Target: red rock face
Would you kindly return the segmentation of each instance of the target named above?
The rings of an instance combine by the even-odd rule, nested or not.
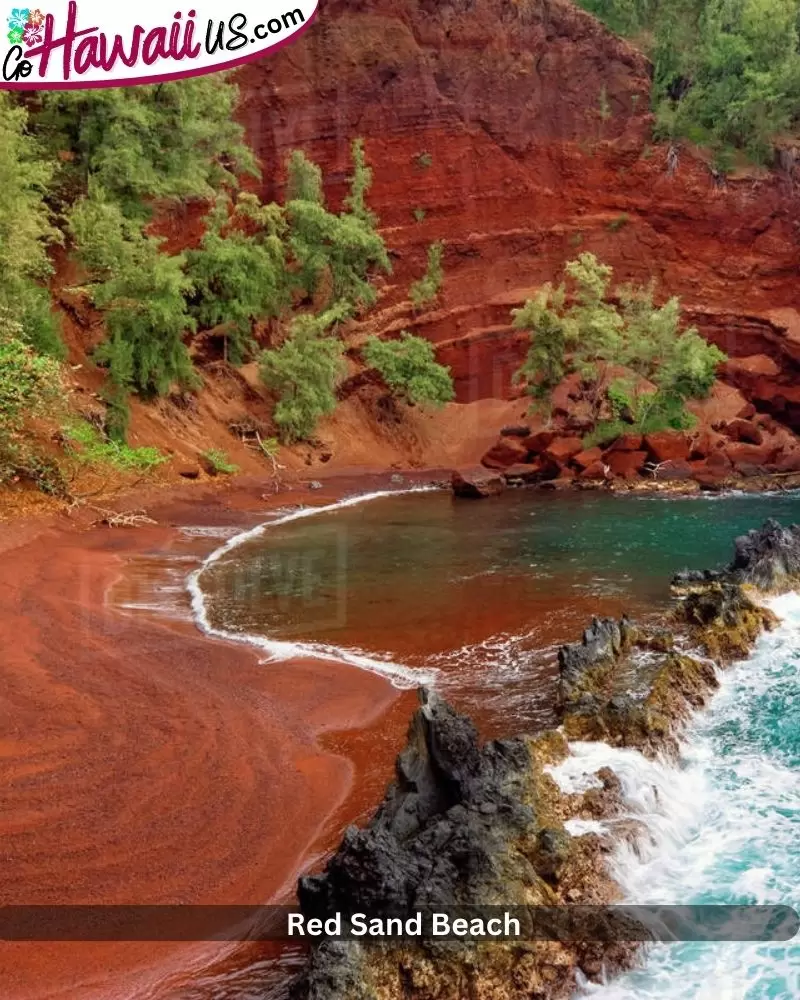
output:
[[[687,461],[691,450],[689,441],[684,434],[673,432],[660,432],[647,435],[644,440],[644,445],[653,460],[658,463],[672,461]]]
[[[667,150],[650,139],[648,62],[567,0],[531,0],[525,4],[496,0],[325,0],[316,23],[297,43],[239,72],[243,93],[242,118],[264,166],[263,192],[268,199],[281,193],[284,157],[301,146],[324,167],[330,204],[338,206],[346,189],[350,141],[362,135],[376,177],[370,201],[380,217],[396,265],[381,304],[396,306],[383,328],[416,330],[436,343],[440,360],[452,367],[459,401],[512,395],[511,377],[526,353],[527,337],[510,326],[512,311],[542,282],[558,278],[565,261],[588,249],[613,265],[618,279],[659,280],[662,293],[681,295],[689,320],[735,359],[723,374],[762,410],[800,430],[800,289],[796,221],[800,214],[800,189],[784,176],[751,173],[716,186],[705,163],[684,150],[674,176],[666,171]],[[446,240],[444,289],[434,311],[417,315],[403,305],[411,281],[423,274],[427,246],[436,239]],[[611,114],[599,113],[603,94]]]

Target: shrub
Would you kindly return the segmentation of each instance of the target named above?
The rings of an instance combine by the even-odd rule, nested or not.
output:
[[[231,214],[229,198],[220,197],[214,210],[207,219],[207,228],[199,250],[186,252],[187,274],[191,287],[191,313],[202,328],[223,327],[226,343],[226,356],[238,364],[253,350],[252,325],[254,320],[279,316],[289,299],[284,243],[285,221],[278,205],[262,206],[254,195],[241,195]],[[244,231],[248,223],[257,228],[255,234]]]
[[[684,406],[687,399],[707,396],[715,381],[717,367],[726,357],[693,329],[680,331],[680,304],[674,297],[658,308],[654,303],[655,284],[644,287],[626,286],[618,290],[619,306],[608,301],[612,270],[587,252],[565,266],[572,285],[574,303],[568,306],[566,285],[557,288],[547,285],[513,314],[515,328],[530,331],[531,343],[526,360],[515,376],[516,381],[524,381],[531,396],[547,409],[552,391],[568,372],[578,372],[592,390],[598,415],[605,404],[612,410],[613,419],[599,424],[596,433],[602,436],[623,422],[646,433],[667,428],[679,429],[690,426],[693,419]],[[608,380],[607,372],[611,366],[623,366],[631,371],[630,378]],[[646,389],[645,379],[656,388]]]
[[[210,449],[201,453],[200,457],[204,460],[212,474],[218,474],[233,475],[239,471],[239,467],[235,464],[231,463],[225,451],[218,449]]]
[[[344,203],[347,212],[359,220],[370,229],[375,229],[378,223],[378,217],[366,206],[366,197],[372,185],[373,179],[373,170],[366,165],[363,139],[357,138],[352,145],[352,155],[354,170],[351,180],[351,190]]]
[[[417,165],[422,169],[429,169],[433,163],[433,158],[430,152],[425,151],[417,154],[416,161]]]
[[[243,140],[244,131],[235,118],[239,90],[224,73],[172,82],[128,88],[42,92],[31,125],[54,155],[67,149],[71,155],[62,162],[59,179],[62,197],[69,201],[82,194],[98,195],[116,205],[127,218],[149,219],[153,200],[213,199],[222,187],[236,186],[235,172],[258,174],[254,156]]]
[[[289,338],[279,348],[264,351],[260,357],[260,376],[265,385],[279,395],[273,417],[283,442],[288,443],[309,439],[313,434],[320,419],[334,410],[336,405],[335,387],[346,370],[343,358],[343,345],[340,340],[323,332],[337,321],[328,313],[318,317],[299,317],[292,325]]]
[[[6,478],[21,464],[30,464],[31,453],[23,435],[27,420],[59,409],[66,399],[60,365],[56,359],[38,354],[27,344],[23,342],[21,325],[4,310],[0,314],[0,479]]]
[[[82,462],[88,464],[107,464],[122,471],[150,472],[169,460],[169,456],[163,454],[155,447],[144,447],[134,448],[115,440],[105,439],[97,429],[84,420],[70,422],[61,430],[69,452]]]
[[[49,293],[41,283],[51,274],[52,268],[47,253],[48,245],[60,241],[61,235],[53,226],[44,198],[53,176],[54,165],[27,133],[28,117],[23,107],[13,107],[10,96],[0,90],[0,304],[9,318],[19,323],[19,339],[29,344],[38,352],[60,358],[64,356],[64,348],[59,336],[56,319],[51,311]]]
[[[759,162],[771,159],[773,139],[797,125],[800,96],[800,5],[797,0],[580,0],[581,4],[618,32],[638,39],[650,39],[647,52],[653,63],[652,105],[656,115],[656,136],[663,138],[682,138],[711,147],[719,167],[732,163],[731,150],[741,150]]]
[[[436,362],[433,345],[427,340],[404,332],[399,340],[385,341],[373,337],[368,340],[363,350],[364,361],[379,372],[394,395],[414,404],[430,404],[439,407],[455,397],[450,369]]]
[[[427,269],[423,278],[413,284],[410,289],[410,297],[414,307],[418,309],[436,300],[442,285],[444,276],[442,265],[444,244],[441,240],[429,246]]]
[[[195,320],[189,315],[186,298],[192,285],[184,272],[185,257],[160,253],[161,240],[144,234],[138,223],[127,220],[117,205],[96,199],[81,199],[69,220],[79,253],[93,280],[90,292],[95,305],[104,311],[108,338],[96,353],[97,360],[107,365],[114,383],[123,390],[134,390],[145,396],[163,395],[174,384],[190,386],[197,383],[183,336],[195,329]]]

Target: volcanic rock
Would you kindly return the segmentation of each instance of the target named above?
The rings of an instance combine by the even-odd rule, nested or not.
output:
[[[505,488],[505,480],[501,474],[477,466],[476,468],[454,470],[451,475],[451,487],[454,495],[458,497],[474,499],[486,498],[501,493]]]
[[[688,439],[682,433],[666,431],[647,435],[644,441],[644,446],[656,462],[679,461],[685,461],[689,459],[691,449]]]
[[[516,437],[503,438],[492,447],[482,458],[481,463],[488,468],[501,470],[516,464],[525,462],[528,455],[528,448]]]

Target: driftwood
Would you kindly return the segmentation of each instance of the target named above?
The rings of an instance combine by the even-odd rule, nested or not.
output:
[[[109,527],[139,527],[147,525],[155,525],[157,522],[148,516],[145,511],[140,510],[126,511],[116,511],[108,510],[89,504],[90,509],[101,515],[93,523],[97,525],[105,525]]]

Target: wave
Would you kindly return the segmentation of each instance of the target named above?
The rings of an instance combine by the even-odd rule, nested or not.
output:
[[[250,633],[235,632],[216,627],[210,622],[205,594],[200,583],[203,574],[208,568],[241,546],[266,533],[271,529],[298,520],[334,512],[381,498],[436,490],[434,486],[420,486],[402,490],[389,490],[355,495],[324,506],[303,508],[278,513],[276,517],[253,528],[237,534],[211,553],[187,579],[186,586],[190,595],[193,617],[199,628],[209,636],[257,647],[266,654],[267,662],[304,658],[342,662],[385,677],[398,689],[411,689],[424,685],[434,685],[439,673],[436,669],[412,667],[394,662],[389,656],[324,643],[283,641]]]
[[[761,637],[750,658],[719,674],[720,689],[707,710],[697,715],[683,738],[679,764],[648,759],[637,751],[614,748],[602,743],[572,743],[572,757],[549,771],[564,791],[579,791],[600,783],[595,776],[600,767],[609,766],[619,775],[629,816],[643,822],[647,834],[637,843],[619,842],[612,857],[612,871],[630,904],[797,904],[800,900],[800,804],[798,772],[800,765],[800,697],[796,673],[800,660],[800,595],[788,594],[769,602],[782,621],[776,630]],[[604,984],[579,983],[579,996],[603,1000],[794,1000],[800,997],[800,943],[737,944],[681,943],[652,945],[645,950],[643,967]],[[577,825],[572,835],[588,832]]]

